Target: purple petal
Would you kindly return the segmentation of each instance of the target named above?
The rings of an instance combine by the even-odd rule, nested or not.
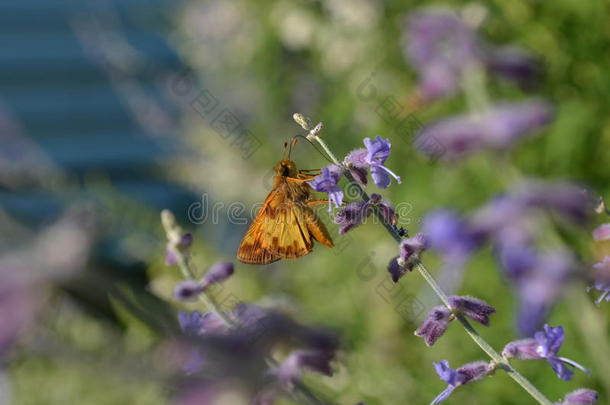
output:
[[[562,361],[555,357],[546,358],[553,370],[559,378],[565,381],[570,381],[573,375],[573,371],[568,368]]]
[[[598,401],[598,396],[597,392],[589,389],[578,389],[566,395],[563,402],[559,405],[591,405]]]
[[[205,288],[198,282],[192,280],[188,280],[179,283],[176,286],[173,294],[176,299],[183,301],[195,299]]]
[[[376,166],[383,165],[389,156],[391,148],[391,143],[387,140],[378,136],[372,140],[369,138],[364,138],[364,142],[367,152],[365,159],[369,166]]]
[[[457,309],[466,316],[486,326],[489,326],[489,316],[496,312],[496,309],[482,300],[474,297],[466,296],[449,296],[449,302],[452,307]]]
[[[234,266],[232,262],[219,262],[211,266],[204,278],[202,280],[205,287],[209,286],[209,285],[222,282],[229,278],[234,272]]]
[[[504,348],[502,352],[502,356],[508,358],[516,358],[522,360],[529,360],[542,359],[541,355],[537,352],[538,344],[537,339],[529,338],[513,341],[507,344]]]
[[[452,314],[450,310],[443,306],[439,306],[431,310],[427,317],[419,328],[415,331],[415,335],[423,338],[426,345],[431,346],[444,334],[450,323]]]
[[[555,327],[551,327],[550,325],[546,324],[543,331],[535,333],[534,337],[538,343],[538,347],[537,352],[543,357],[549,358],[550,357],[554,357],[560,349],[564,339],[564,331],[563,327],[559,326]]]

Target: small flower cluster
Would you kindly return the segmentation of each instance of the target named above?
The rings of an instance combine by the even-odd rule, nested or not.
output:
[[[192,234],[183,232],[180,226],[177,225],[175,217],[169,210],[163,210],[161,213],[161,221],[166,235],[167,241],[165,253],[165,261],[167,265],[176,265],[181,255],[184,255],[192,244],[193,238]]]
[[[402,182],[400,178],[383,164],[389,156],[391,148],[391,142],[378,136],[374,139],[364,138],[365,148],[355,150],[349,153],[345,159],[342,166],[332,164],[322,169],[321,174],[308,183],[315,191],[327,193],[329,202],[329,213],[331,209],[331,202],[338,208],[343,204],[344,193],[338,184],[344,170],[348,170],[360,183],[366,185],[368,181],[367,177],[369,168],[374,183],[380,188],[388,188],[392,176],[398,183]],[[353,224],[341,234],[363,222],[369,214],[370,205],[353,205],[346,207],[348,211],[343,214],[341,221]],[[379,207],[384,207],[383,201]]]

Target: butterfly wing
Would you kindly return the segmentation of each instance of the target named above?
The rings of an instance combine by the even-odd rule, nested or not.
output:
[[[238,259],[242,262],[252,264],[264,264],[271,263],[284,258],[296,258],[311,252],[314,244],[307,224],[308,215],[302,202],[295,200],[287,183],[283,181],[268,195],[263,205],[242,241],[238,251]]]

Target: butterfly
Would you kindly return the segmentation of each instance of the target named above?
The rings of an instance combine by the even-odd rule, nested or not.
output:
[[[315,241],[332,248],[334,244],[328,230],[312,208],[315,204],[327,202],[323,200],[314,200],[311,193],[312,188],[306,183],[314,178],[314,174],[307,174],[311,170],[304,170],[298,171],[295,163],[288,158],[284,158],[276,165],[273,188],[267,197],[252,224],[243,238],[238,250],[237,257],[240,262],[251,264],[267,264],[283,259],[298,258],[311,252]]]

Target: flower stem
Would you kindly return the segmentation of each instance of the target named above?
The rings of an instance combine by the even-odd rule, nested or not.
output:
[[[545,405],[553,405],[551,401],[544,396],[531,382],[517,371],[481,336],[478,333],[463,315],[457,313],[456,317],[467,333],[474,342],[496,363],[498,368],[501,368],[540,404]],[[451,309],[447,295],[422,263],[418,261],[415,265],[419,273],[433,290],[444,305]],[[387,222],[381,213],[376,209],[375,214],[395,241],[400,242],[402,238],[395,227]],[[349,171],[345,170],[344,175],[354,188],[358,191],[359,195],[364,201],[368,201],[370,198],[366,192],[361,186],[353,177]],[[323,140],[318,135],[308,136],[309,139],[317,142],[325,151],[333,162],[338,165],[343,166]]]

